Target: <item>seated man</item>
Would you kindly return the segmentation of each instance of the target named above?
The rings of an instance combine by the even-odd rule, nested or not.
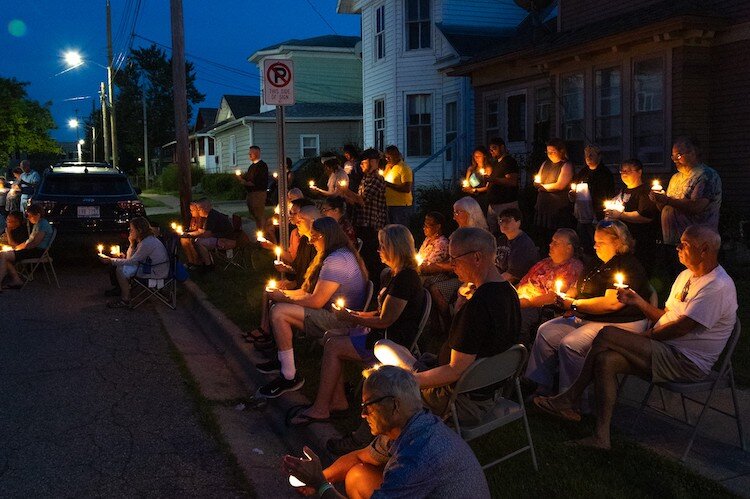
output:
[[[446,413],[451,392],[451,387],[477,358],[490,357],[503,352],[517,342],[521,322],[519,299],[513,286],[503,278],[494,263],[496,252],[495,238],[487,230],[476,228],[459,228],[451,235],[449,245],[450,261],[457,276],[464,283],[473,283],[477,288],[453,318],[447,342],[443,345],[438,358],[438,367],[417,372],[415,376],[421,389],[424,402],[435,414],[441,416]],[[488,389],[459,396],[456,403],[459,418],[468,424],[479,421],[486,411],[494,405],[495,386]],[[422,367],[406,348],[387,340],[381,340],[376,345],[375,354],[381,362],[388,360],[380,356],[381,351],[391,350],[389,358],[402,367],[410,369]]]
[[[9,250],[0,252],[0,283],[2,283],[7,276],[9,281],[6,288],[13,289],[20,289],[23,284],[21,277],[15,267],[15,263],[28,259],[40,258],[51,244],[54,230],[48,220],[45,219],[43,211],[39,205],[31,205],[26,210],[26,217],[33,227],[26,240],[14,246]]]
[[[580,375],[569,389],[555,397],[535,397],[534,402],[541,410],[571,420],[581,419],[574,409],[586,387],[593,381],[597,399],[596,411],[597,421],[594,435],[578,442],[583,445],[610,450],[610,423],[617,396],[618,374],[634,374],[642,378],[656,382],[674,381],[683,382],[697,381],[706,377],[723,350],[735,324],[737,309],[737,296],[734,283],[717,260],[721,242],[719,234],[709,226],[693,225],[685,230],[677,247],[679,261],[687,267],[675,280],[664,310],[655,307],[631,289],[621,289],[617,296],[621,302],[637,306],[655,325],[642,335],[611,326],[605,327],[595,339]]]
[[[489,489],[482,469],[468,444],[437,417],[423,409],[418,386],[411,372],[392,366],[384,366],[365,371],[365,380],[362,392],[362,414],[376,438],[369,446],[341,457],[322,472],[319,458],[307,447],[303,450],[311,459],[300,459],[290,456],[284,456],[283,466],[286,472],[306,484],[305,495],[311,495],[316,489],[320,497],[331,498],[342,497],[329,482],[345,482],[347,497],[407,497],[411,498],[432,497],[457,497],[490,498]]]
[[[183,237],[188,238],[189,244],[183,244],[189,268],[200,268],[208,270],[214,268],[209,250],[217,248],[219,238],[230,238],[234,231],[232,223],[228,216],[212,208],[211,201],[205,197],[196,201],[199,216],[203,219],[203,224],[199,228],[183,233]]]

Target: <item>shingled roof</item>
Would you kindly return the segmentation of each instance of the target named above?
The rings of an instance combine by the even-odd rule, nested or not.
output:
[[[223,97],[230,109],[233,117],[238,119],[247,116],[257,114],[260,110],[260,106],[261,104],[259,96],[235,95],[224,95]]]
[[[360,37],[356,36],[328,35],[324,35],[305,39],[292,39],[288,40],[268,46],[257,51],[262,52],[276,49],[282,46],[315,47],[351,48],[353,48],[360,41]]]

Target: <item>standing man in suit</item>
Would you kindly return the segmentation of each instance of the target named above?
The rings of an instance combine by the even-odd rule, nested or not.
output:
[[[246,192],[246,201],[250,216],[255,222],[258,230],[263,230],[265,219],[264,212],[265,208],[266,192],[268,184],[268,166],[261,158],[261,152],[260,147],[254,145],[249,147],[249,153],[250,165],[245,174],[238,176],[238,180],[245,186]]]

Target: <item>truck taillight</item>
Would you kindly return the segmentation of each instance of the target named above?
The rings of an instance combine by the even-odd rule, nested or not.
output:
[[[144,207],[142,202],[138,200],[134,200],[132,201],[118,201],[118,207],[123,210],[132,211],[143,211]]]

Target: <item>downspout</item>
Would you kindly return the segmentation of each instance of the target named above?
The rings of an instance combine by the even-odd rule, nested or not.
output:
[[[248,128],[248,132],[249,144],[250,146],[254,145],[253,138],[253,128],[252,123],[248,123],[244,117],[240,120],[242,125],[247,127]]]

